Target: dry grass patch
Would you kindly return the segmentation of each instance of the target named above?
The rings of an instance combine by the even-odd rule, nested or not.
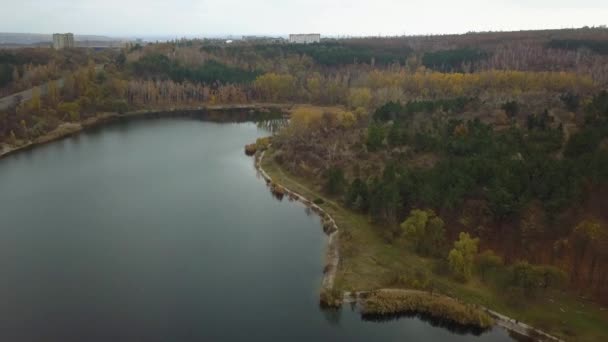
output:
[[[471,305],[462,303],[452,298],[441,295],[421,291],[403,290],[396,290],[386,289],[372,292],[363,302],[362,311],[363,315],[397,315],[407,313],[420,313],[429,315],[436,318],[453,322],[465,326],[471,326],[486,329],[494,326],[494,321],[486,312]]]

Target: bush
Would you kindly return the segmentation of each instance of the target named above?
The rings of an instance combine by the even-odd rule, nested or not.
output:
[[[526,261],[521,261],[512,265],[509,270],[508,286],[520,289],[527,297],[533,297],[537,294],[538,290],[557,289],[563,288],[567,281],[567,275],[561,270],[555,267],[546,265],[534,265],[530,264]]]
[[[271,192],[274,196],[276,198],[280,200],[282,200],[286,193],[286,191],[282,186],[274,182],[270,184],[270,188]]]
[[[322,289],[320,295],[320,306],[323,308],[339,308],[342,304],[343,300],[343,296],[341,291],[334,289]]]
[[[408,269],[405,273],[397,275],[393,280],[391,285],[395,286],[423,290],[427,290],[431,288],[431,280],[429,272],[425,269],[421,268],[416,268],[412,269]]]
[[[257,151],[257,147],[255,143],[253,144],[249,144],[245,146],[245,154],[248,156],[254,156]]]

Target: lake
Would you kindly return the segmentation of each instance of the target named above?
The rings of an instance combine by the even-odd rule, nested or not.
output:
[[[255,171],[252,158],[244,156],[243,146],[268,133],[254,123],[216,123],[184,118],[172,118],[115,123],[40,147],[8,156],[0,161],[0,341],[265,341],[274,340],[307,341],[320,340],[345,341],[511,341],[509,334],[498,328],[478,336],[453,332],[417,318],[404,318],[381,323],[365,321],[347,305],[337,312],[320,310],[318,300],[326,239],[317,216],[308,214],[300,203],[275,200]]]

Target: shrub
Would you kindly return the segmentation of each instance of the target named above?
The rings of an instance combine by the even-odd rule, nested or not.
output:
[[[413,209],[408,217],[400,226],[405,233],[407,237],[414,245],[417,252],[422,255],[440,255],[444,244],[445,236],[444,221],[431,210],[423,210]]]
[[[341,291],[334,289],[322,289],[320,295],[320,306],[323,308],[338,308],[342,305],[343,297]]]
[[[286,192],[284,188],[280,185],[273,182],[273,183],[270,184],[270,190],[273,195],[278,199],[281,200],[285,196]]]
[[[257,151],[257,147],[255,143],[253,144],[249,144],[245,146],[245,154],[248,156],[253,156]]]

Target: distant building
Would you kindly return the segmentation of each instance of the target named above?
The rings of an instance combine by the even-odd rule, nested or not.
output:
[[[291,43],[300,44],[319,43],[321,39],[321,38],[320,34],[290,34],[289,37],[289,42]]]
[[[74,46],[74,36],[72,33],[68,33],[62,34],[56,33],[54,34],[53,35],[53,48],[57,50],[67,48],[73,48]]]

